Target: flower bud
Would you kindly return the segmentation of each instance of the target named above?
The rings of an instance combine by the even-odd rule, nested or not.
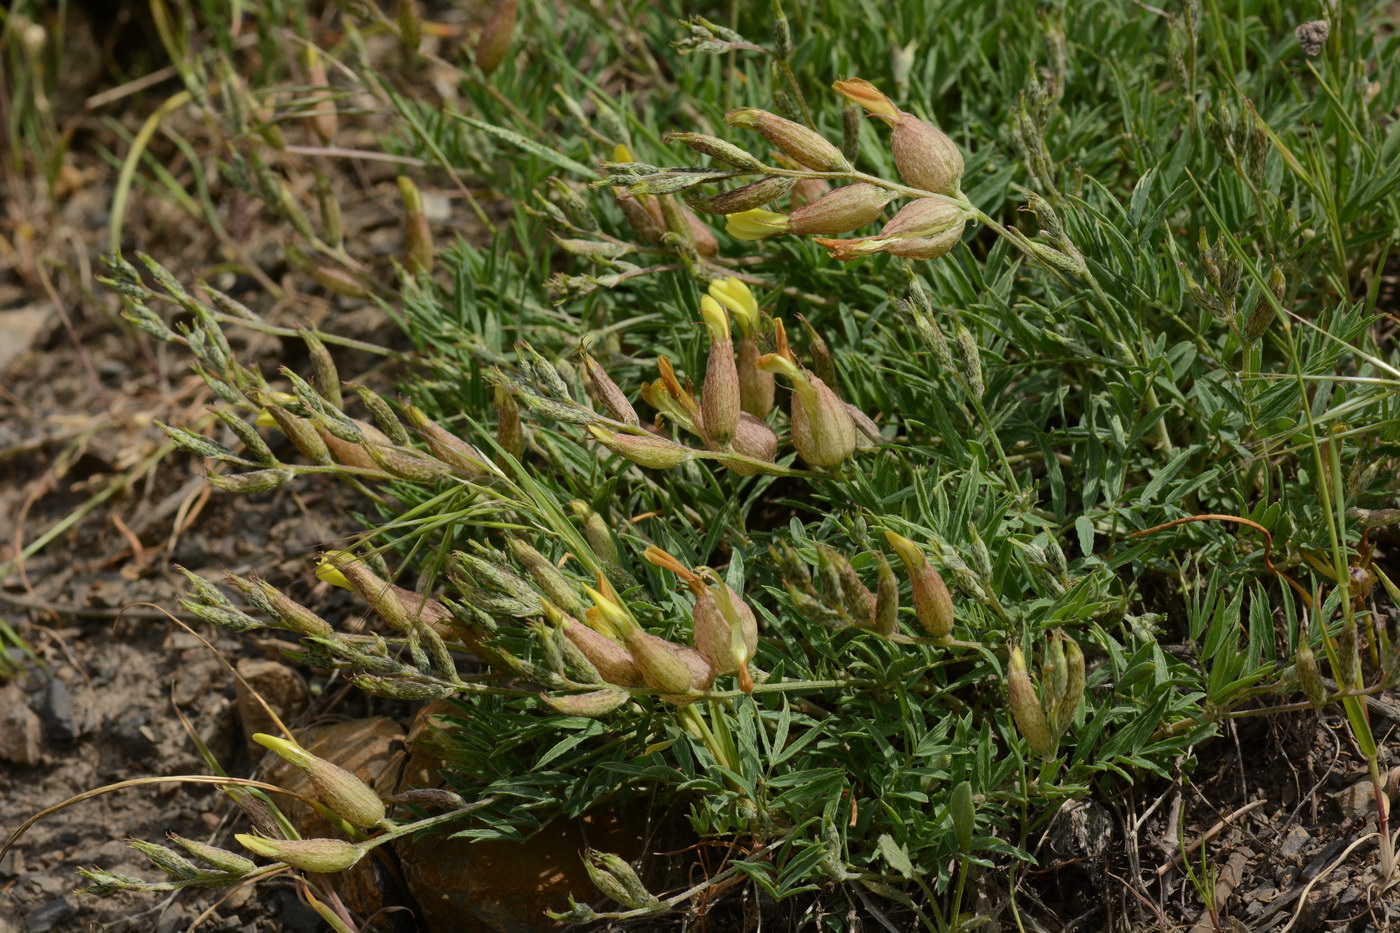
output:
[[[599,718],[617,709],[630,699],[630,694],[623,690],[609,688],[601,690],[577,694],[557,695],[541,694],[541,699],[550,707],[560,714],[590,718]]]
[[[168,847],[138,839],[129,839],[126,845],[146,856],[153,865],[177,881],[188,881],[196,879],[201,873],[197,867],[181,855]]]
[[[246,579],[229,573],[225,578],[246,595],[249,600],[275,618],[278,627],[306,636],[327,638],[335,634],[332,626],[313,611],[287,596],[267,581],[256,578]]]
[[[790,176],[770,176],[737,188],[707,197],[691,196],[686,198],[686,203],[696,211],[712,214],[732,214],[762,207],[783,196],[793,189],[796,180]]]
[[[850,231],[874,221],[894,195],[885,189],[866,183],[857,183],[838,188],[786,215],[760,210],[752,210],[732,215],[728,218],[726,230],[738,239],[754,239],[786,234],[813,235],[834,235]]]
[[[887,530],[884,535],[903,563],[910,580],[916,615],[921,625],[931,638],[942,638],[948,636],[954,625],[954,609],[949,592],[940,574],[929,563],[923,549],[910,539]]]
[[[772,353],[759,358],[758,366],[766,371],[783,373],[793,383],[790,412],[792,443],[804,461],[814,467],[835,466],[847,459],[855,450],[856,442],[855,426],[842,401],[823,381],[778,353]]]
[[[685,446],[651,434],[621,434],[596,424],[587,426],[589,431],[599,443],[613,452],[640,466],[652,469],[671,469],[693,458],[693,451]]]
[[[306,69],[307,83],[314,88],[319,96],[311,110],[310,125],[324,145],[330,145],[336,133],[338,125],[337,105],[331,96],[325,67],[318,50],[315,46],[308,44],[302,48],[303,62]]]
[[[499,0],[481,32],[475,50],[476,63],[483,73],[489,76],[496,70],[503,61],[509,49],[516,23],[518,0]]]
[[[1243,336],[1246,343],[1251,343],[1258,340],[1266,333],[1276,316],[1274,306],[1266,297],[1261,295],[1254,308],[1243,325]],[[1281,302],[1284,294],[1286,282],[1285,276],[1279,267],[1274,266],[1271,270],[1268,282],[1269,289],[1276,302]]]
[[[385,818],[385,805],[369,785],[350,772],[305,750],[298,745],[285,739],[263,733],[255,733],[252,738],[307,774],[318,798],[332,811],[357,828],[366,829],[375,826]]]
[[[274,839],[238,833],[234,838],[244,847],[258,855],[277,860],[297,869],[314,873],[331,873],[345,870],[355,865],[364,854],[364,850],[344,840],[328,838],[299,840]]]
[[[651,909],[660,906],[660,900],[646,888],[630,864],[619,856],[589,848],[584,855],[584,864],[590,878],[599,891],[629,910]]]
[[[728,313],[741,334],[753,335],[757,333],[759,326],[759,309],[757,301],[748,285],[738,278],[729,277],[711,281],[707,289],[709,296],[721,305]]]
[[[875,613],[871,630],[887,638],[896,630],[899,605],[899,587],[897,578],[883,554],[877,554],[878,563],[877,568],[878,578]]]
[[[1321,710],[1327,703],[1327,694],[1322,681],[1315,655],[1309,643],[1301,639],[1296,652],[1295,663],[1298,680],[1309,702],[1314,709]]]
[[[1054,697],[1054,705],[1051,711],[1052,729],[1057,736],[1063,735],[1073,721],[1074,717],[1083,698],[1085,686],[1085,662],[1081,647],[1073,638],[1062,637],[1055,640],[1063,642],[1063,661],[1065,673],[1064,682]]]
[[[413,180],[404,175],[399,175],[397,182],[404,208],[406,266],[415,275],[432,273],[434,251],[431,230],[423,205],[422,195]]]
[[[633,426],[638,426],[640,421],[634,408],[626,396],[592,355],[585,350],[581,352],[585,372],[588,377],[592,393],[597,401],[614,419]]]
[[[706,294],[701,301],[701,314],[709,330],[711,342],[701,403],[701,426],[708,445],[721,450],[728,445],[734,433],[741,409],[739,379],[734,357],[733,343],[726,310],[713,298]]]
[[[1009,705],[1016,728],[1038,756],[1048,759],[1056,754],[1057,742],[1051,731],[1035,689],[1028,672],[1023,654],[1019,646],[1011,649],[1007,674],[1009,693]]]
[[[240,876],[245,875],[255,870],[257,866],[253,861],[234,852],[171,833],[168,838],[186,850],[189,854],[221,871]]]
[[[900,177],[910,186],[933,192],[956,193],[964,168],[963,158],[959,149],[946,134],[929,124],[901,110],[869,82],[862,79],[850,79],[836,82],[832,88],[886,122],[892,129],[891,148]]]
[[[518,538],[511,538],[508,543],[513,555],[529,574],[544,597],[565,613],[576,616],[584,612],[584,607],[577,594],[574,584],[544,555],[528,543]]]
[[[727,125],[753,129],[786,154],[805,167],[818,171],[845,171],[852,168],[839,148],[808,127],[756,108],[745,108],[729,111],[725,118]]]

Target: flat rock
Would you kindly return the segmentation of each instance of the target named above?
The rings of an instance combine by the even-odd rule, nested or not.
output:
[[[45,306],[32,306],[28,308],[0,312],[0,373],[4,373],[11,365],[30,349],[49,328],[54,319],[52,308]]]
[[[235,692],[237,706],[245,735],[261,732],[275,734],[279,731],[271,717],[258,701],[260,696],[284,722],[294,718],[305,708],[309,700],[309,691],[304,678],[292,668],[278,661],[245,657],[238,662],[237,669],[243,680],[236,683]]]
[[[46,902],[30,912],[26,918],[28,933],[46,933],[57,928],[74,913],[74,908],[66,898],[61,897]]]

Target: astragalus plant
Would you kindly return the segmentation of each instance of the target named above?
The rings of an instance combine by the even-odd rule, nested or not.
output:
[[[1043,829],[1067,799],[1108,800],[1143,779],[1189,779],[1193,751],[1232,717],[1339,702],[1374,769],[1378,756],[1360,695],[1391,685],[1398,671],[1387,606],[1397,591],[1374,558],[1394,521],[1397,357],[1378,303],[1398,224],[1395,40],[1364,14],[1328,6],[1325,41],[1300,44],[1293,28],[1313,16],[1274,3],[1150,5],[900,4],[885,9],[828,2],[801,12],[746,12],[729,27],[694,18],[670,52],[674,23],[662,10],[598,36],[592,8],[521,7],[540,32],[500,56],[463,55],[457,99],[431,99],[369,61],[361,30],[398,36],[416,56],[413,29],[349,3],[339,74],[395,124],[390,154],[427,166],[400,184],[407,243],[395,277],[377,277],[334,228],[333,194],[309,220],[280,175],[305,169],[266,132],[309,115],[203,103],[231,126],[229,169],[299,231],[298,264],[322,287],[381,305],[404,329],[398,396],[340,382],[340,348],[375,351],[323,329],[301,333],[310,367],[261,373],[236,360],[223,334],[245,327],[297,337],[181,273],[113,258],[108,277],[138,327],[187,347],[219,401],[208,432],[172,425],[171,436],[209,461],[219,488],[256,495],[329,476],[357,486],[368,509],[357,545],[324,554],[317,575],[352,590],[383,624],[369,632],[344,632],[265,580],[230,576],[231,591],[197,580],[186,606],[219,626],[294,632],[301,662],[388,698],[453,700],[447,811],[426,821],[475,838],[515,838],[597,806],[646,799],[653,819],[729,845],[730,858],[692,886],[648,891],[655,869],[594,852],[587,860],[604,896],[567,913],[576,921],[702,910],[749,884],[835,930],[851,910],[934,931],[1020,923],[1017,894]],[[480,212],[485,238],[433,241],[417,189],[434,182],[506,208]],[[343,860],[421,824],[395,809],[314,856]],[[644,77],[632,83],[587,78],[568,49],[586,32],[589,64],[617,60]],[[244,845],[296,868],[309,856],[266,837]],[[1105,926],[1129,927],[1132,907],[1111,910]]]

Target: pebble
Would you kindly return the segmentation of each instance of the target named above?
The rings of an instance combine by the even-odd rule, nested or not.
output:
[[[64,681],[58,677],[50,677],[42,688],[32,696],[31,705],[44,724],[47,738],[54,743],[68,744],[80,737],[82,731],[76,719],[71,695]]]

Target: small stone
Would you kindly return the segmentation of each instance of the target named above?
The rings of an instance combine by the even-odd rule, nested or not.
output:
[[[64,681],[57,677],[50,677],[42,688],[33,696],[31,703],[44,725],[47,737],[50,741],[64,744],[74,742],[83,732],[75,718],[72,697]]]
[[[1289,827],[1279,845],[1280,854],[1289,858],[1294,858],[1300,856],[1303,850],[1312,841],[1312,837],[1300,826],[1295,824]]]
[[[74,910],[66,898],[61,897],[49,901],[30,912],[26,918],[28,933],[48,933],[73,914]]]

